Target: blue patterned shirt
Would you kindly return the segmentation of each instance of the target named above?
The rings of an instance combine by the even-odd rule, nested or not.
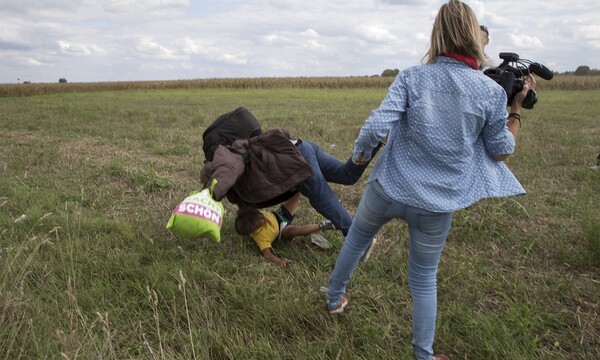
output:
[[[525,191],[504,162],[492,160],[494,156],[514,153],[515,141],[507,126],[506,95],[502,87],[481,72],[464,63],[441,55],[434,63],[412,67],[401,72],[390,87],[386,96],[378,109],[373,110],[363,126],[355,142],[353,160],[370,152],[387,133],[388,141],[371,173],[369,181],[377,179],[389,196],[402,203],[435,212],[450,212],[465,208],[483,198],[523,195]]]

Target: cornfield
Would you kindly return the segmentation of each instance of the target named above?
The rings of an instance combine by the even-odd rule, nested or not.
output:
[[[113,91],[139,89],[182,89],[205,88],[233,88],[237,89],[270,88],[297,88],[308,89],[312,88],[331,89],[358,88],[387,88],[393,81],[394,77],[364,76],[362,77],[302,77],[292,78],[235,78],[153,81],[107,82],[75,83],[39,83],[17,84],[0,84],[0,97],[26,96],[62,92],[103,91]],[[538,80],[538,90],[593,90],[600,89],[600,76],[590,76],[557,75],[550,81]]]
[[[139,89],[147,89],[151,90],[162,89],[227,88],[243,89],[268,88],[329,88],[333,89],[356,88],[386,88],[393,82],[393,77],[368,77],[313,77],[281,78],[226,78],[183,80],[159,81],[104,82],[88,83],[49,83],[17,84],[0,84],[0,97],[34,95],[59,92],[104,91],[113,91]]]

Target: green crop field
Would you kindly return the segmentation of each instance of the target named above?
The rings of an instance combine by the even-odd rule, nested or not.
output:
[[[389,80],[366,78],[340,83],[330,80],[303,79],[298,84],[237,82],[227,85],[169,84],[65,84],[0,86],[0,359],[411,359],[411,302],[407,279],[407,232],[403,222],[387,223],[369,260],[360,264],[348,288],[351,305],[343,316],[330,316],[325,310],[325,296],[319,289],[326,284],[344,238],[334,233],[325,233],[333,246],[322,251],[303,238],[274,245],[276,253],[294,261],[283,269],[266,262],[254,244],[233,231],[234,206],[224,201],[227,211],[220,242],[180,240],[164,229],[173,207],[198,186],[197,175],[203,162],[202,131],[219,115],[244,105],[261,121],[263,129],[284,127],[297,137],[311,140],[342,160],[348,157],[361,124],[384,97]],[[453,227],[443,254],[438,276],[439,308],[435,348],[455,359],[599,359],[600,355],[600,172],[596,162],[600,152],[600,90],[595,79],[572,78],[563,88],[541,80],[536,108],[525,111],[516,153],[507,163],[529,193],[523,197],[485,200],[455,214]],[[354,187],[333,186],[343,204],[354,213],[368,174]],[[316,222],[322,220],[303,198],[295,223]]]

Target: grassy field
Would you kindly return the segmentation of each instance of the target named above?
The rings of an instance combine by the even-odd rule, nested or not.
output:
[[[387,224],[369,261],[360,264],[349,287],[350,309],[345,315],[333,317],[324,311],[325,297],[319,288],[327,283],[343,238],[326,233],[334,248],[320,251],[303,238],[275,245],[277,254],[295,261],[284,269],[267,263],[253,243],[236,235],[231,224],[235,208],[225,201],[227,211],[221,243],[180,240],[164,230],[172,208],[198,185],[196,178],[203,161],[201,132],[219,115],[244,105],[258,117],[264,128],[285,127],[295,136],[312,140],[342,160],[348,157],[361,124],[386,93],[385,86],[326,88],[169,88],[41,93],[29,96],[6,90],[0,101],[0,359],[409,359],[411,355],[411,303],[407,282],[407,237],[405,225],[397,221]],[[594,168],[600,151],[599,90],[541,90],[536,108],[525,112],[517,152],[508,163],[529,194],[524,197],[482,201],[457,213],[438,274],[439,308],[436,349],[456,359],[599,359],[600,351],[600,169]],[[366,180],[352,187],[334,187],[343,203],[354,213]],[[296,223],[307,223],[322,220],[304,199]]]

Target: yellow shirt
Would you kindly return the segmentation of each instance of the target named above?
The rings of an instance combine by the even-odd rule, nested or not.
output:
[[[271,248],[271,244],[279,237],[279,224],[276,217],[272,212],[260,210],[260,211],[266,220],[265,224],[249,235],[254,239],[254,240],[259,247],[261,251],[268,248]]]

